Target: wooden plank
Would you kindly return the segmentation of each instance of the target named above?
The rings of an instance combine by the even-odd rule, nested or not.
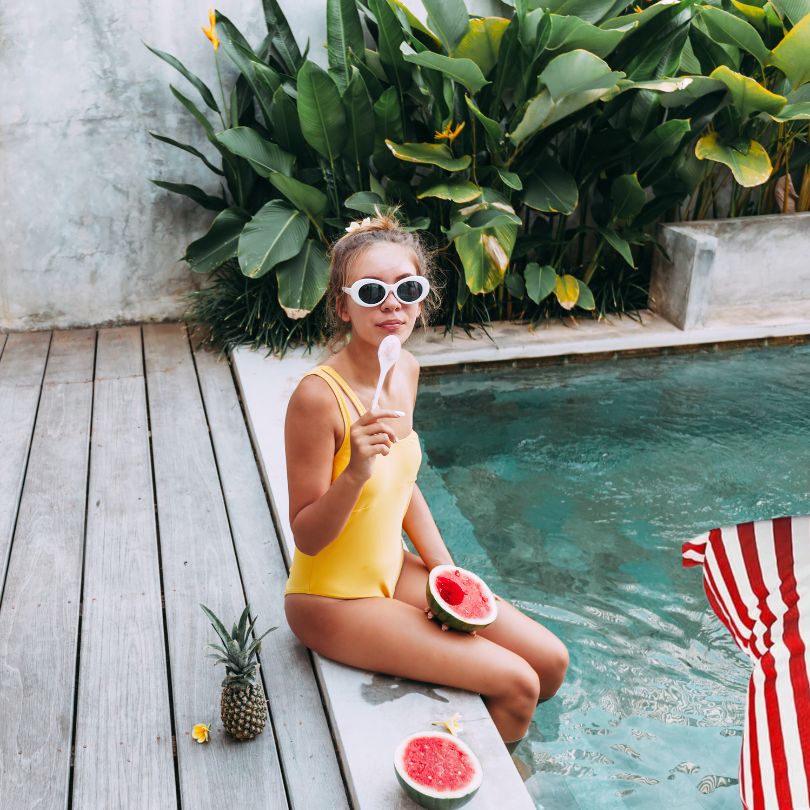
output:
[[[5,578],[13,533],[37,409],[50,340],[50,333],[38,333],[14,334],[8,336],[0,363],[0,465],[0,589]]]
[[[235,742],[223,731],[219,717],[219,699],[223,668],[214,669],[206,645],[217,640],[198,603],[207,604],[229,627],[244,609],[244,598],[225,506],[185,328],[178,323],[144,326],[148,403],[151,422],[153,457],[175,723],[181,801],[182,807],[284,808],[288,807],[272,726],[248,744]],[[213,731],[211,742],[203,748],[190,738],[194,723],[209,722]]]
[[[92,380],[95,334],[94,330],[54,333],[40,402],[0,614],[0,761],[4,772],[0,784],[0,807],[62,810],[67,806],[83,547],[88,446],[92,400]]]
[[[260,624],[279,627],[263,641],[262,670],[280,750],[291,807],[297,810],[325,807],[335,810],[349,806],[331,734],[308,652],[288,628],[283,608],[283,593],[287,572],[258,471],[228,362],[217,358],[212,352],[197,350],[194,355],[245,590],[253,613],[260,616]]]
[[[160,808],[176,808],[176,790],[157,545],[144,382],[142,374],[141,332],[139,327],[100,330],[98,340],[89,481],[81,641],[72,804],[73,810]]]
[[[7,333],[0,333],[0,359],[2,358],[2,354],[7,337]]]

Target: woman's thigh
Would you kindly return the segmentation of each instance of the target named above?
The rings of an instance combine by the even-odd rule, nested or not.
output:
[[[542,699],[554,694],[562,681],[568,664],[567,648],[557,636],[541,624],[527,616],[501,597],[496,597],[498,606],[498,616],[495,622],[480,631],[477,635],[512,651],[528,662],[540,677]],[[423,611],[427,608],[426,589],[428,571],[421,558],[407,551],[394,597]]]
[[[423,611],[400,600],[380,597],[339,600],[300,594],[290,594],[285,599],[285,610],[291,629],[306,646],[324,656],[355,667],[432,683],[461,688],[488,696],[497,696],[514,689],[524,693],[537,690],[537,677],[524,659],[509,650],[487,639],[464,634],[443,632],[435,622],[427,621]]]

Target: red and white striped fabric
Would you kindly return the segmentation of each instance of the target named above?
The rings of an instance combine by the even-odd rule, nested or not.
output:
[[[810,810],[810,588],[810,515],[752,522],[712,530],[682,545],[683,566],[703,565],[704,587],[710,604],[739,646],[755,664],[748,689],[745,725],[740,764],[740,793],[745,810]]]

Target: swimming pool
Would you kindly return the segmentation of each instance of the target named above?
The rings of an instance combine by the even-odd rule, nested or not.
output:
[[[539,809],[558,810],[634,808],[739,810],[736,781],[749,663],[708,607],[699,570],[681,568],[680,542],[710,527],[752,519],[810,512],[810,344],[533,368],[423,374],[415,419],[425,454],[418,480],[456,563],[480,573],[494,589],[562,637],[572,656],[567,680],[555,699],[538,708],[528,739],[517,751],[533,772],[526,783]]]

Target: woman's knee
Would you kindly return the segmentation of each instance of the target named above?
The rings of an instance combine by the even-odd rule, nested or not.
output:
[[[506,702],[516,714],[532,714],[539,699],[541,687],[540,679],[537,673],[528,662],[516,655],[507,670],[499,675],[498,693],[496,696]]]
[[[555,695],[564,681],[570,661],[568,649],[559,639],[555,639],[555,643],[546,649],[538,656],[539,660],[538,673],[540,681],[540,689],[539,700],[546,700]]]

